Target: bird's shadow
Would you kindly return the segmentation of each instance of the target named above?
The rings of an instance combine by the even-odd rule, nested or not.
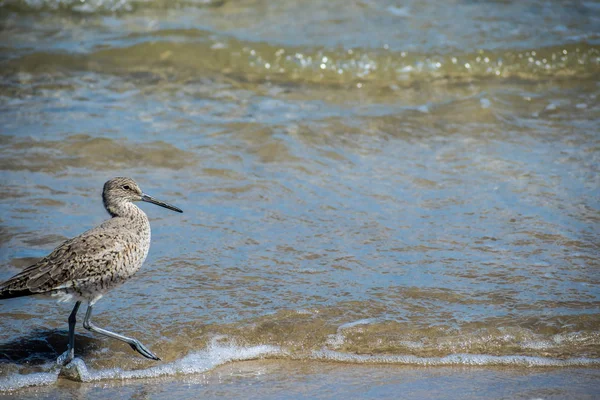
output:
[[[55,360],[68,348],[68,331],[57,329],[36,329],[24,337],[9,341],[0,343],[0,364],[5,363],[27,364],[33,366],[42,365]],[[75,356],[84,356],[88,354],[92,351],[101,347],[101,341],[97,339],[82,335],[75,334]]]

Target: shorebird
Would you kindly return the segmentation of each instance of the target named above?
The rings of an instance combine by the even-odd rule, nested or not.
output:
[[[112,332],[94,325],[91,321],[93,306],[106,292],[127,280],[140,269],[147,256],[150,247],[151,231],[148,216],[133,203],[141,200],[181,213],[181,209],[156,199],[144,193],[133,179],[124,177],[117,177],[105,182],[102,195],[104,207],[112,217],[100,225],[64,242],[50,254],[0,285],[0,299],[4,299],[32,295],[47,295],[56,297],[59,302],[76,300],[74,307],[68,319],[69,333],[67,350],[57,358],[57,364],[66,365],[74,358],[74,338],[77,313],[82,302],[86,301],[88,306],[83,323],[85,329],[128,343],[136,351],[148,358],[155,360],[161,360],[138,340]]]

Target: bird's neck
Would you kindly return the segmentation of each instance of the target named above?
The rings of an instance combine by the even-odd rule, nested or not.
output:
[[[113,217],[123,217],[127,218],[136,219],[142,218],[143,219],[147,219],[145,213],[138,207],[130,201],[120,201],[109,203],[105,202],[105,207],[108,213]]]

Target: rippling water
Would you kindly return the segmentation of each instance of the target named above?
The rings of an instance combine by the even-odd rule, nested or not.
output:
[[[389,1],[148,1],[5,0],[0,2],[0,213],[0,281],[10,277],[61,243],[106,219],[100,196],[102,185],[110,176],[132,176],[149,193],[183,208],[182,216],[142,205],[152,220],[153,242],[147,262],[134,279],[106,296],[97,305],[96,323],[140,339],[165,361],[158,365],[133,354],[127,345],[78,330],[76,353],[83,357],[81,378],[92,381],[204,372],[231,360],[273,358],[418,365],[598,366],[600,358],[600,230],[600,84],[600,6],[593,2],[408,1],[399,5]],[[66,346],[66,320],[71,306],[32,298],[3,301],[0,310],[0,390],[55,383],[58,371],[51,365]]]

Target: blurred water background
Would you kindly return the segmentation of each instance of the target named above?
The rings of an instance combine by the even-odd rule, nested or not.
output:
[[[228,361],[261,358],[340,362],[355,366],[357,379],[365,379],[358,364],[446,366],[578,367],[590,378],[579,383],[584,397],[598,389],[600,356],[600,133],[600,3],[591,1],[518,1],[264,0],[4,0],[0,2],[0,280],[7,279],[67,239],[105,220],[100,194],[104,181],[114,176],[133,176],[145,191],[185,209],[182,215],[142,205],[152,221],[153,239],[149,257],[136,277],[97,303],[96,323],[140,339],[165,361],[159,365],[135,355],[127,345],[78,329],[76,351],[85,361],[84,381],[102,381],[210,372]],[[72,306],[31,298],[3,301],[0,307],[0,391],[35,385],[57,385],[54,358],[66,348],[66,319]],[[229,396],[248,396],[244,385],[234,386]],[[336,375],[312,371],[318,378],[338,382]],[[265,366],[263,376],[283,374]]]

